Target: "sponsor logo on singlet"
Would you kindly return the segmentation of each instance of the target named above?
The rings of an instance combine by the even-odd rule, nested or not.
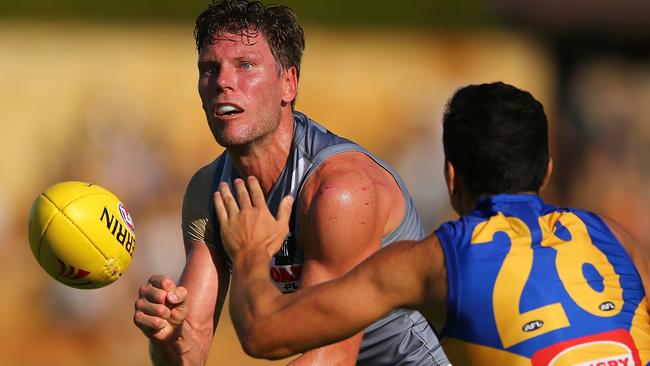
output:
[[[535,353],[531,359],[533,366],[635,366],[641,365],[637,350],[633,341],[629,333],[624,330],[615,330],[581,338],[565,341],[543,349]]]
[[[296,257],[297,243],[293,234],[289,232],[279,251],[274,255],[269,269],[269,273],[272,281],[279,290],[284,293],[288,293],[296,291],[301,287],[303,270],[302,256]]]
[[[273,282],[280,291],[284,293],[294,292],[300,288],[303,269],[303,264],[295,264],[293,265],[271,265],[270,270],[270,276]]]

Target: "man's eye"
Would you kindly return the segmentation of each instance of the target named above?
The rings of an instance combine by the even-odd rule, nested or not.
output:
[[[242,62],[240,66],[243,69],[252,69],[253,65],[254,67],[253,63],[249,62]]]
[[[219,69],[218,66],[204,66],[206,67],[201,67],[199,70],[201,75],[206,75],[206,76],[218,73]]]

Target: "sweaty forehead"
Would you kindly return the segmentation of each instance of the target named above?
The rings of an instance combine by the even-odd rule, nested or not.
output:
[[[268,43],[262,33],[253,30],[248,32],[243,32],[239,34],[225,32],[221,32],[214,35],[210,41],[205,44],[200,53],[203,58],[210,55],[220,55],[224,53],[253,53],[263,55],[271,55],[271,51]]]

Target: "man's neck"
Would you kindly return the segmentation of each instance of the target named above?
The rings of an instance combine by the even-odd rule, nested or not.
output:
[[[500,194],[505,194],[534,195],[539,196],[539,192],[531,191],[523,191],[525,192],[509,193],[482,194],[476,196],[472,195],[467,195],[462,201],[463,212],[458,214],[464,215],[474,210],[482,199]]]
[[[293,116],[290,110],[289,115],[283,115],[277,129],[270,134],[242,149],[236,148],[228,148],[229,155],[241,177],[255,176],[258,180],[264,193],[268,193],[286,165],[291,147],[294,130],[294,125]]]

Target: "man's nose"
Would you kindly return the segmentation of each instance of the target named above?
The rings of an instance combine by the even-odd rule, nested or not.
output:
[[[222,65],[219,72],[216,82],[217,83],[217,87],[221,90],[229,89],[233,89],[235,83],[236,77],[236,73],[233,67],[226,65]]]

